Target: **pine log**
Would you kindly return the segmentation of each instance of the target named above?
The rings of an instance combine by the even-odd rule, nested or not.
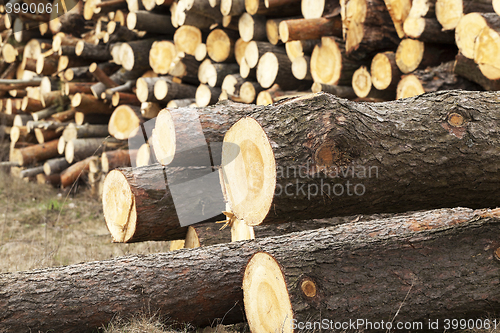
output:
[[[370,72],[373,86],[379,90],[386,90],[394,91],[396,88],[402,73],[398,67],[396,61],[395,53],[391,51],[386,51],[388,52],[379,53],[372,59]]]
[[[261,15],[283,17],[289,17],[294,16],[302,14],[301,13],[299,6],[293,4],[286,1],[267,1],[267,3],[272,3],[273,5],[268,7],[265,0],[245,0],[245,8],[247,12],[251,15]]]
[[[362,98],[375,99],[383,101],[389,100],[393,100],[395,96],[394,91],[386,90],[379,90],[373,87],[372,86],[372,80],[370,74],[365,66],[361,66],[359,69],[354,72],[352,79],[352,86],[355,93],[358,97]]]
[[[266,42],[258,41],[250,41],[245,50],[245,59],[250,68],[255,68],[257,65],[260,59],[264,54],[268,52],[279,53],[285,53],[285,50],[281,47],[277,47],[270,44]]]
[[[299,90],[303,87],[309,87],[313,83],[306,81],[299,81],[290,73],[291,63],[287,56],[281,53],[276,53],[266,52],[260,59],[257,68],[257,80],[264,89],[269,88],[275,83],[279,85],[282,90],[290,90],[295,89]]]
[[[52,117],[53,119],[59,122],[63,122],[71,120],[73,120],[75,117],[76,110],[73,108],[70,109],[62,112],[60,112],[52,115]]]
[[[178,52],[184,52],[189,55],[194,55],[196,49],[199,44],[202,43],[202,34],[200,29],[196,27],[188,25],[183,25],[176,30],[173,38],[175,46]]]
[[[152,44],[149,55],[149,63],[154,72],[158,74],[167,74],[174,59],[177,54],[177,51],[173,41],[166,41],[156,41]]]
[[[342,21],[340,16],[334,16],[332,17],[323,17],[315,19],[304,19],[284,20],[279,23],[279,33],[281,41],[285,42],[296,40],[301,40],[318,39],[324,36],[331,36],[342,37]]]
[[[101,167],[103,172],[107,173],[117,168],[126,167],[132,167],[132,161],[136,160],[138,149],[129,150],[119,149],[117,150],[103,152],[101,158]]]
[[[321,40],[317,39],[313,40],[308,40],[292,41],[286,42],[285,47],[286,53],[292,63],[296,57],[307,55],[310,56],[316,45],[320,44]]]
[[[21,110],[27,113],[32,113],[43,109],[44,107],[41,101],[36,99],[30,98],[26,96],[22,99]]]
[[[493,12],[492,1],[464,0],[456,1],[458,0],[437,0],[435,4],[435,14],[437,19],[442,26],[443,30],[452,30],[456,28],[460,20],[464,14],[474,12]]]
[[[110,135],[119,140],[126,140],[139,134],[142,135],[142,129],[141,125],[144,121],[140,111],[140,107],[125,105],[119,105],[113,112],[109,121],[108,130]]]
[[[90,64],[94,61],[90,59],[86,59],[78,57],[64,56],[60,56],[59,59],[57,70],[58,72],[62,72],[64,70],[68,68],[86,66],[90,65]]]
[[[57,150],[59,155],[64,155],[66,144],[66,140],[61,136],[58,141],[58,143]]]
[[[38,185],[39,184],[47,184],[52,186],[55,188],[59,187],[61,183],[61,181],[60,174],[56,174],[48,176],[44,174],[38,174],[36,177]]]
[[[220,10],[211,6],[208,1],[192,0],[178,0],[177,5],[178,11],[182,11],[181,15],[177,17],[178,24],[181,25],[185,24],[184,16],[197,15],[213,21],[213,23],[222,23],[222,15]]]
[[[188,98],[186,99],[175,99],[168,102],[167,107],[170,108],[175,108],[186,107],[190,106],[190,107],[194,104],[196,104],[196,99],[194,98]]]
[[[136,242],[146,240],[171,240],[182,239],[186,236],[187,227],[180,224],[186,221],[179,217],[180,212],[187,212],[186,218],[198,222],[218,216],[220,214],[210,215],[215,211],[221,212],[224,207],[222,195],[219,187],[207,191],[206,176],[212,173],[212,168],[201,167],[179,168],[166,168],[158,164],[137,168],[117,169],[110,172],[106,178],[103,190],[103,206],[106,223],[115,242]],[[193,188],[191,194],[180,194],[178,187],[179,183],[197,179],[197,188]],[[180,200],[179,196],[184,198],[191,197],[190,203]]]
[[[199,84],[198,75],[199,63],[193,56],[187,55],[182,56],[184,57],[180,57],[174,61],[173,65],[170,70],[168,74],[181,79],[183,83],[187,83],[197,85],[195,84]]]
[[[57,105],[52,105],[48,107],[39,111],[32,113],[33,120],[36,121],[40,121],[43,119],[44,119],[48,118],[54,114],[59,112],[59,106]]]
[[[457,24],[455,31],[455,38],[456,44],[461,54],[470,59],[474,59],[474,43],[484,27],[490,27],[494,29],[500,27],[500,17],[494,13],[471,13],[462,17]]]
[[[205,83],[212,87],[220,87],[225,77],[230,74],[234,74],[239,72],[239,68],[238,64],[234,63],[214,63],[207,59],[201,63],[199,69],[198,76],[200,83]]]
[[[356,93],[355,95],[354,91],[351,86],[335,86],[323,84],[316,82],[314,82],[311,88],[312,93],[326,92],[337,96],[343,98],[348,99],[352,99],[356,98]]]
[[[59,56],[57,55],[45,56],[42,55],[37,58],[36,67],[36,73],[39,75],[51,75],[57,72],[58,66],[58,62]]]
[[[217,87],[211,87],[209,86],[204,84],[200,84],[197,89],[195,97],[196,99],[196,103],[199,107],[203,107],[214,104],[218,101],[218,98],[221,93],[221,89]]]
[[[477,64],[472,60],[459,53],[456,57],[454,69],[454,73],[478,84],[486,90],[500,90],[500,79],[495,80],[491,80],[484,76],[484,75],[480,70]]]
[[[95,156],[97,154],[101,154],[104,149],[109,148],[116,148],[124,144],[118,141],[111,138],[102,137],[100,138],[90,138],[74,139],[66,143],[65,150],[65,157],[67,161],[71,164],[76,161],[79,161],[91,156]]]
[[[114,92],[111,99],[111,104],[115,107],[125,104],[137,106],[141,106],[141,103],[135,94],[130,93],[118,92]]]
[[[142,77],[136,80],[136,95],[139,101],[144,102],[158,102],[155,97],[154,92],[154,87],[156,82],[160,80],[160,78],[158,77]]]
[[[240,76],[242,75],[236,74],[230,74],[226,76],[225,77],[221,85],[221,90],[226,91],[228,95],[230,95],[239,96],[240,92],[240,88],[241,86],[245,81],[246,80]]]
[[[166,102],[176,99],[194,98],[196,94],[197,87],[190,85],[184,84],[180,84],[173,81],[167,77],[160,77],[160,80],[156,81],[154,88],[154,94],[155,98],[159,101]]]
[[[410,73],[417,69],[422,69],[431,66],[436,66],[444,62],[452,60],[456,56],[457,52],[455,47],[445,47],[442,45],[431,44],[411,39],[402,40],[397,49],[395,57],[397,66],[401,71],[403,73]]]
[[[186,5],[184,1],[180,2],[174,2],[170,8],[172,21],[172,25],[177,28],[185,25],[194,27],[205,30],[217,23],[214,19],[206,16],[197,12],[186,9]]]
[[[60,157],[62,158],[56,158],[47,160],[43,165],[43,169],[44,173],[48,176],[56,174],[58,174],[62,171],[68,168],[70,165],[67,161],[65,157]]]
[[[308,56],[299,56],[294,59],[293,58],[291,65],[291,70],[294,77],[299,80],[307,80],[311,81],[312,79],[311,73],[310,70],[310,57]]]
[[[35,176],[44,172],[43,170],[43,166],[38,166],[36,167],[30,168],[22,170],[19,174],[19,178],[23,179],[24,178],[28,178],[35,177]]]
[[[234,45],[238,37],[237,33],[233,31],[229,30],[217,29],[213,29],[207,37],[206,43],[208,56],[215,62],[229,62],[234,61]]]
[[[161,109],[160,103],[146,102],[145,103],[141,103],[141,112],[142,116],[146,119],[151,119],[156,118]]]
[[[311,19],[318,18],[325,16],[331,15],[337,12],[340,6],[339,1],[335,0],[301,0],[301,12],[303,17],[307,19]]]
[[[454,73],[455,62],[448,62],[435,67],[429,67],[424,70],[418,70],[403,78],[398,85],[397,92],[397,98],[405,98],[415,96],[427,92],[434,92],[440,90],[444,90],[459,89],[472,91],[476,90],[478,91],[482,90],[479,85],[463,77],[459,76]]]
[[[175,33],[175,29],[172,24],[170,16],[153,13],[146,11],[138,11],[127,14],[127,25],[128,29],[133,30],[148,31],[146,32],[159,33],[165,35],[172,35]]]
[[[61,136],[62,133],[52,129],[36,128],[35,127],[34,132],[34,133],[38,143],[41,144],[48,142],[52,140],[57,139]]]
[[[108,88],[110,88],[118,86],[118,84],[111,79],[94,61],[89,67],[89,71],[98,81],[102,83]]]
[[[110,79],[117,84],[122,85],[126,83],[131,80],[135,80],[142,75],[144,71],[140,70],[129,71],[122,68],[111,75],[110,74]],[[96,98],[100,98],[101,94],[106,90],[106,85],[100,81],[91,87],[92,93]]]
[[[333,37],[321,37],[321,44],[316,45],[311,56],[310,68],[312,77],[315,82],[331,85],[346,85],[351,84],[351,79],[354,72],[362,62],[347,58],[344,45],[340,40]]]
[[[500,55],[497,51],[500,47],[500,25],[494,28],[488,26],[483,28],[477,37],[474,46],[474,60],[483,74],[485,76],[491,80],[496,80],[500,79]]]
[[[442,27],[439,23],[436,18],[428,18],[420,17],[416,18],[408,17],[404,23],[404,31],[406,35],[411,38],[417,39],[421,41],[429,43],[448,44],[455,44],[455,35],[453,31],[447,30],[442,30]]]
[[[46,160],[58,156],[57,148],[58,140],[53,140],[53,141],[24,148],[16,149],[12,152],[11,161],[16,162],[21,166],[25,166],[45,161]]]
[[[12,126],[10,130],[10,140],[12,145],[16,144],[17,142],[36,143],[36,136],[35,136],[33,131],[29,131],[27,126]]]
[[[113,109],[108,105],[97,99],[94,96],[86,94],[78,93],[72,97],[71,102],[71,106],[76,110],[85,114],[97,114],[110,115],[113,113]]]
[[[412,5],[412,0],[384,0],[386,6],[393,23],[396,31],[399,38],[405,38],[405,32],[403,28],[403,25],[407,18],[411,9]]]
[[[90,94],[92,94],[91,87],[91,86],[95,84],[94,82],[64,82],[64,85],[62,90],[65,96],[73,95],[77,93]]]
[[[274,45],[276,45],[280,42],[281,42],[279,34],[279,26],[280,22],[284,20],[283,18],[277,18],[275,19],[268,19],[266,23],[266,32],[267,38],[270,43]]]
[[[258,15],[253,16],[247,13],[243,13],[240,17],[238,24],[238,28],[241,39],[247,42],[254,40],[266,40],[267,37],[265,23],[266,25],[266,17]]]
[[[150,69],[149,62],[149,51],[155,39],[143,39],[142,40],[125,43],[121,46],[121,53],[122,51],[121,59],[122,65],[124,69],[129,71],[136,70],[141,70],[145,71]]]
[[[464,208],[414,213],[406,218],[386,219],[369,222],[361,222],[310,232],[301,233],[289,243],[290,237],[270,238],[284,242],[268,253],[260,252],[255,254],[248,263],[243,280],[243,287],[245,312],[251,331],[255,333],[274,332],[293,332],[316,329],[328,331],[347,330],[403,330],[404,326],[412,331],[425,330],[443,330],[451,315],[463,318],[485,318],[500,298],[494,286],[498,271],[496,253],[499,244],[494,235],[498,228],[498,209],[474,211]],[[360,315],[358,320],[352,318],[353,310]],[[443,289],[443,284],[453,289],[452,293]],[[266,304],[266,311],[262,311],[261,304]],[[476,272],[482,272],[479,279]]]
[[[86,173],[88,173],[90,161],[92,160],[93,156],[91,156],[84,160],[78,162],[72,165],[63,171],[62,171],[60,175],[61,181],[61,187],[66,188],[72,186]]]
[[[350,0],[341,2],[341,12],[344,35],[346,53],[355,57],[357,53],[362,53],[358,58],[363,58],[365,54],[393,49],[397,45],[399,41],[397,34],[393,25],[385,24],[391,21],[391,19],[384,2],[380,0]]]
[[[261,123],[273,145],[253,149],[254,158],[241,152],[249,161],[240,160],[242,165],[252,165],[251,182],[243,181],[237,166],[225,167],[225,161],[235,160],[238,150],[223,150],[222,161],[226,189],[232,196],[234,183],[239,188],[234,198],[228,198],[233,214],[250,225],[256,225],[265,218],[265,222],[318,218],[331,214],[336,216],[383,212],[393,212],[465,205],[472,207],[497,207],[498,180],[494,175],[500,165],[491,162],[494,158],[488,156],[498,154],[495,133],[483,128],[494,121],[498,101],[495,94],[489,92],[446,91],[425,94],[417,99],[405,99],[387,103],[371,103],[370,107],[340,99],[328,94],[320,94],[290,99],[269,107],[253,107],[253,113],[245,113]],[[244,149],[237,135],[242,132],[245,139],[260,147],[263,134],[251,134],[255,121],[245,118],[228,130],[223,141]],[[412,141],[412,149],[401,147],[398,140]],[[305,143],[301,146],[291,143],[290,136],[295,143],[302,136]],[[464,111],[456,105],[476,105]],[[232,106],[232,116],[237,117],[238,109]],[[260,203],[256,206],[252,204],[253,198]],[[277,178],[276,187],[271,183]],[[405,123],[403,129],[397,124]],[[472,147],[467,142],[475,142]],[[426,196],[420,196],[425,190]],[[326,128],[323,121],[329,124]]]
[[[220,9],[223,16],[239,16],[245,13],[245,0],[221,0],[220,5]]]

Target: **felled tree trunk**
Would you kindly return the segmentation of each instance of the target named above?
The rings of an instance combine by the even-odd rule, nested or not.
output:
[[[499,101],[494,93],[482,92],[446,91],[423,95],[416,99],[408,99],[385,103],[372,103],[370,107],[323,94],[299,97],[263,108],[256,107],[247,115],[257,120],[257,125],[249,119],[242,119],[241,125],[235,124],[225,135],[224,144],[238,149],[223,148],[222,162],[229,203],[237,218],[251,225],[259,224],[263,219],[267,222],[281,222],[335,216],[385,212],[396,212],[464,205],[477,208],[500,205],[498,172],[500,164],[495,157],[500,153],[498,146],[499,134],[497,109]],[[262,141],[261,125],[270,141]],[[464,109],[461,105],[476,106]]]
[[[117,169],[110,172],[106,178],[103,190],[103,209],[107,226],[115,242],[136,242],[150,240],[171,240],[184,239],[187,231],[187,225],[204,221],[220,215],[224,208],[224,204],[221,189],[214,186],[207,188],[206,184],[210,184],[210,180],[205,177],[213,172],[211,167],[166,168],[158,164],[137,168]],[[181,182],[196,181],[193,186],[185,183],[179,186]],[[181,187],[185,188],[187,192],[183,192]],[[216,215],[209,215],[214,211]]]
[[[340,330],[351,331],[366,330],[370,331],[403,330],[405,323],[411,323],[405,330],[444,330],[446,324],[451,325],[451,318],[488,318],[490,313],[500,305],[500,296],[497,279],[500,269],[498,256],[500,243],[496,236],[500,227],[500,211],[472,211],[468,209],[459,208],[429,212],[417,213],[405,218],[346,224],[336,228],[300,233],[296,238],[278,237],[273,239],[287,241],[273,247],[270,254],[261,252],[255,254],[247,265],[243,281],[245,312],[251,331],[255,333],[276,332],[298,332],[320,328],[329,332]],[[266,311],[262,311],[262,304],[266,305]],[[326,326],[313,326],[319,323]]]

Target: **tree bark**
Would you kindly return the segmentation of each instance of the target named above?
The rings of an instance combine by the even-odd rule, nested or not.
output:
[[[90,161],[94,157],[92,156],[84,160],[78,162],[72,165],[63,171],[62,171],[60,175],[61,181],[61,187],[66,188],[72,186],[76,182],[83,176],[88,173]]]
[[[224,204],[220,188],[209,191],[205,188],[200,192],[205,180],[200,178],[213,172],[212,167],[198,167],[166,168],[159,164],[155,164],[138,168],[116,169],[110,172],[106,178],[103,190],[103,205],[105,220],[114,242],[137,242],[149,240],[171,240],[184,239],[187,231],[187,226],[181,226],[180,212],[188,212],[185,219],[190,220],[194,219],[194,223],[213,218],[222,212]],[[180,198],[173,195],[178,194],[178,184],[195,179],[197,180],[197,189],[193,188],[191,193],[182,195],[183,199],[192,198],[189,202],[185,200],[174,200]],[[217,215],[210,215],[210,212],[216,211],[220,208]],[[175,184],[177,188],[172,195]]]
[[[492,91],[500,90],[500,79],[496,80],[491,80],[484,76],[477,65],[473,60],[466,57],[459,53],[456,57],[454,69],[454,73],[463,77],[471,81],[475,82],[481,86],[486,90],[494,90]]]
[[[176,32],[171,22],[171,17],[166,15],[157,14],[146,11],[139,11],[134,13],[130,13],[127,16],[127,27],[131,30],[137,30],[144,31],[166,35],[172,35]]]
[[[300,97],[267,107],[251,107],[240,116],[251,116],[262,125],[270,140],[277,170],[270,172],[269,177],[277,177],[277,187],[271,186],[273,193],[265,194],[269,189],[256,186],[267,179],[264,169],[275,170],[266,162],[267,155],[262,155],[262,161],[250,159],[242,164],[257,163],[260,167],[253,167],[255,179],[243,186],[255,186],[260,198],[268,195],[273,200],[269,204],[270,210],[265,218],[265,222],[274,222],[347,215],[383,212],[396,212],[464,205],[475,208],[498,206],[498,180],[494,173],[500,166],[493,156],[499,153],[496,143],[499,129],[488,125],[495,123],[498,102],[494,93],[482,92],[446,91],[427,94],[416,99],[406,99],[388,103],[372,103],[368,109],[362,104],[342,100],[327,94]],[[250,195],[248,200],[228,200],[237,218],[251,225],[259,224],[258,218],[252,222],[244,207],[254,202]],[[231,171],[224,166],[225,157],[223,148],[222,158],[226,187],[242,177],[229,176],[226,171]],[[233,128],[225,134],[225,142],[236,144],[238,130]],[[478,106],[466,110],[460,107],[464,103]],[[235,201],[240,202],[241,214],[235,211]],[[232,114],[237,118],[238,108],[231,107]],[[264,154],[267,148],[262,147],[259,153]],[[404,129],[395,124],[404,123]],[[204,129],[209,125],[201,123]]]
[[[341,38],[342,36],[342,21],[339,15],[331,17],[323,17],[315,19],[297,19],[280,21],[279,30],[280,39],[285,43],[289,41],[319,39],[324,36],[333,36]]]
[[[56,158],[47,160],[43,165],[44,169],[44,173],[48,176],[56,174],[58,174],[62,171],[68,168],[70,165],[63,156],[60,158]]]
[[[348,224],[341,232],[338,228],[304,232],[288,236],[157,254],[133,256],[34,271],[2,274],[0,280],[4,293],[0,296],[5,305],[2,309],[2,328],[22,333],[37,330],[55,329],[59,332],[84,332],[100,327],[118,315],[122,317],[143,310],[150,311],[179,322],[189,322],[197,326],[208,326],[217,318],[224,318],[224,323],[238,323],[244,320],[240,307],[234,305],[243,303],[242,281],[246,264],[257,251],[266,251],[285,267],[291,258],[308,258],[312,260],[299,260],[305,269],[285,272],[291,281],[289,295],[296,295],[297,283],[303,277],[325,275],[325,283],[314,280],[319,296],[334,298],[335,294],[323,293],[324,285],[335,286],[341,281],[351,281],[338,290],[335,310],[340,311],[340,318],[352,318],[353,305],[360,306],[373,321],[391,319],[404,299],[417,307],[412,316],[413,306],[403,306],[400,311],[404,319],[429,316],[429,304],[437,308],[436,318],[451,314],[465,319],[473,315],[484,316],[499,302],[495,285],[491,280],[499,275],[497,265],[492,265],[495,250],[498,246],[498,217],[481,217],[463,209],[453,209],[443,228],[435,229],[433,219],[412,225],[412,231],[405,232],[385,227],[384,219],[375,224]],[[323,270],[312,270],[313,265],[329,265],[345,267],[332,274],[330,268]],[[312,301],[306,298],[308,305],[302,312],[318,310],[317,297]],[[457,286],[451,299],[442,282],[447,279],[444,284]],[[179,289],[185,298],[196,301],[197,307],[191,301],[187,303],[179,302]],[[443,276],[442,266],[432,265],[437,261],[450,266]],[[351,289],[355,296],[349,303],[344,293]],[[371,306],[377,300],[390,302],[381,306]],[[369,272],[360,268],[361,262],[372,268]],[[479,280],[472,272],[484,272]],[[435,293],[442,295],[447,302],[443,304],[443,297],[435,298]],[[411,295],[405,298],[412,283]],[[441,273],[436,274],[436,267],[441,267]],[[355,230],[344,230],[356,225]],[[24,302],[29,297],[33,302]],[[388,229],[392,234],[384,235]],[[353,282],[353,271],[357,279]],[[472,277],[476,283],[469,283]],[[96,283],[101,286],[96,291]],[[368,274],[373,271],[381,274]]]
[[[323,323],[325,331],[341,330],[342,326],[356,330],[389,330],[386,325],[393,324],[392,329],[403,330],[405,322],[420,325],[411,327],[410,331],[427,330],[443,330],[446,323],[451,324],[451,318],[486,318],[500,303],[500,295],[497,288],[499,242],[494,236],[499,227],[499,211],[456,209],[417,213],[401,219],[387,219],[365,223],[353,223],[319,231],[300,233],[298,237],[289,243],[274,247],[269,254],[260,252],[254,255],[247,266],[243,280],[245,314],[253,333],[276,332],[296,332],[305,329],[318,329],[318,324]],[[436,327],[430,327],[428,323],[437,321]],[[288,236],[271,239],[289,240]],[[265,303],[267,312],[258,307]],[[349,322],[359,323],[359,326],[349,326]]]
[[[42,144],[35,145],[28,147],[14,150],[11,157],[11,161],[16,161],[20,166],[25,166],[45,161],[46,160],[58,156],[57,145],[59,140],[55,140]]]
[[[101,167],[103,172],[106,173],[110,172],[110,171],[120,167],[132,167],[132,161],[135,161],[137,154],[137,149],[131,150],[120,149],[118,150],[108,151],[103,153],[101,157]]]

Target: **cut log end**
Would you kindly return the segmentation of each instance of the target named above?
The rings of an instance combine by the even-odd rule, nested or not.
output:
[[[367,97],[370,92],[372,84],[371,78],[370,74],[364,65],[354,72],[352,79],[352,86],[355,92],[358,97],[363,98]]]
[[[185,242],[183,244],[183,248],[197,248],[201,246],[201,242],[200,241],[197,233],[195,229],[196,228],[194,228],[190,226],[188,229],[186,236]]]
[[[217,62],[223,62],[227,60],[232,54],[233,49],[234,45],[229,37],[225,31],[220,29],[215,29],[208,35],[206,43],[207,47],[207,53],[209,57],[213,60]]]
[[[476,39],[480,33],[483,28],[487,26],[486,20],[478,13],[471,13],[462,17],[456,27],[455,32],[455,38],[456,44],[462,54],[466,57],[470,59],[474,59],[474,44]]]
[[[373,59],[371,65],[371,73],[370,71],[373,86],[377,89],[383,90],[388,88],[392,82],[392,78],[393,76],[391,63],[386,54],[382,53],[378,53]]]
[[[321,44],[318,44],[314,49],[311,58],[310,68],[312,77],[315,82],[332,85],[336,85],[340,79],[342,62],[342,56],[338,46],[333,38],[323,37],[321,40]]]
[[[268,213],[273,199],[276,182],[275,161],[273,151],[265,133],[260,125],[253,118],[243,118],[230,128],[224,138],[222,153],[222,161],[225,187],[229,206],[236,217],[251,226],[260,224]]]
[[[425,93],[425,91],[422,85],[416,76],[412,74],[410,74],[401,79],[402,80],[398,83],[397,90],[397,99],[407,98],[419,95]]]
[[[107,227],[111,234],[114,242],[127,242],[131,238],[135,231],[135,224],[137,217],[135,208],[134,197],[126,178],[123,173],[117,170],[112,170],[107,176],[104,182],[102,199],[103,203],[103,211]]]
[[[444,31],[448,30],[452,30],[456,28],[459,22],[463,15],[463,0],[437,0],[435,6],[435,11],[436,17],[438,21],[442,26]]]
[[[278,74],[279,66],[278,57],[277,59],[276,55],[270,52],[268,52],[263,55],[259,61],[257,68],[257,79],[261,86],[266,89],[271,87],[274,83]]]
[[[168,109],[163,109],[159,114],[156,120],[155,129],[153,129],[152,142],[154,149],[154,153],[157,160],[163,165],[167,165],[171,163],[175,155],[176,147],[175,125],[171,114]]]
[[[500,34],[489,27],[484,27],[476,38],[474,49],[474,60],[485,77],[491,80],[496,80],[500,79]]]
[[[119,140],[125,140],[135,136],[139,132],[141,120],[138,116],[138,112],[132,107],[127,105],[121,105],[116,108],[111,117],[109,121],[109,125],[108,129],[110,134],[114,137]]]
[[[293,332],[292,326],[293,312],[284,276],[279,263],[269,254],[262,252],[257,252],[251,259],[247,265],[244,275],[242,289],[243,289],[245,313],[251,331],[255,333],[282,332]],[[311,287],[306,285],[308,292]]]
[[[420,41],[411,39],[403,39],[399,45],[396,52],[396,62],[398,67],[402,73],[409,73],[417,69],[422,60],[424,52],[424,43]]]

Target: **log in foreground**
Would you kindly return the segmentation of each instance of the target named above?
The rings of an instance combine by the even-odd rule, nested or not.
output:
[[[277,300],[288,302],[288,307],[296,311],[290,319],[301,319],[306,312],[315,316],[325,309],[323,300],[329,299],[335,308],[322,312],[323,318],[336,319],[350,318],[354,310],[362,318],[391,319],[412,286],[398,319],[441,318],[451,315],[469,318],[473,315],[485,315],[500,304],[500,294],[497,279],[500,267],[495,261],[495,253],[499,245],[500,220],[497,211],[475,211],[459,208],[412,214],[405,218],[352,223],[337,227],[304,232],[291,235],[150,255],[138,255],[61,267],[0,275],[0,301],[3,305],[0,309],[0,329],[19,332],[56,330],[60,332],[85,332],[103,325],[116,316],[125,317],[132,316],[145,309],[179,322],[190,322],[197,326],[210,325],[215,318],[224,318],[224,324],[243,322],[241,310],[243,299],[242,284],[245,268],[252,255],[258,251],[266,251],[283,265],[289,286],[288,292],[292,297],[300,293],[303,278],[312,278],[318,296],[311,298],[300,296],[291,305],[287,295]],[[248,314],[251,305],[246,305],[248,318],[253,330],[256,317]],[[266,301],[270,300],[252,292],[252,299]],[[280,312],[270,301],[271,313],[279,316]],[[309,305],[297,312],[296,301]],[[273,291],[272,285],[260,291]],[[288,264],[295,261],[295,271]],[[266,314],[261,312],[262,319],[267,320]],[[264,332],[274,332],[273,326]],[[320,264],[323,270],[313,269]],[[270,326],[277,320],[268,320]]]
[[[499,103],[496,93],[489,92],[445,91],[426,94],[418,97],[390,102],[365,104],[347,101],[328,94],[305,95],[264,107],[255,107],[246,115],[252,117],[240,120],[225,135],[222,154],[223,176],[229,204],[236,217],[250,225],[257,225],[263,222],[281,222],[348,215],[428,209],[463,205],[473,208],[500,206],[500,161],[496,158],[500,153],[500,133],[498,109]],[[262,140],[265,132],[270,140]]]
[[[185,238],[188,225],[211,219],[221,220],[221,213],[224,209],[224,201],[217,174],[212,167],[192,167],[176,168],[164,167],[158,164],[136,168],[124,168],[111,171],[105,179],[102,196],[104,217],[114,242],[136,242],[150,240],[176,240]]]
[[[500,244],[498,240],[500,209],[475,211],[463,208],[419,213],[403,218],[346,224],[333,228],[296,234],[296,238],[288,237],[277,237],[272,240],[290,240],[288,244],[276,245],[269,254],[262,252],[256,253],[247,265],[243,281],[245,313],[252,333],[281,332],[302,332],[297,325],[301,322],[302,329],[318,330],[318,326],[304,326],[318,321],[329,326],[320,327],[328,332],[341,331],[341,327],[335,325],[352,322],[360,326],[347,326],[353,330],[388,331],[408,322],[422,326],[413,326],[410,331],[443,329],[447,319],[454,318],[473,319],[490,317],[500,305],[498,286]],[[429,327],[429,322],[438,320],[437,327]]]

